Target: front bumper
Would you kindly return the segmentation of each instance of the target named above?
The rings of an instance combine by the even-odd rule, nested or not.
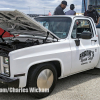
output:
[[[9,87],[11,87],[18,88],[19,86],[19,79],[17,78],[18,79],[14,78],[13,79],[2,75],[0,75],[0,83],[1,83]]]

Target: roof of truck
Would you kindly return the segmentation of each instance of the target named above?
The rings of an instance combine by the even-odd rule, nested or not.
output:
[[[88,16],[79,16],[75,15],[77,16],[73,15],[55,15],[51,16],[37,16],[40,17],[71,17],[72,19],[76,17],[89,18]]]

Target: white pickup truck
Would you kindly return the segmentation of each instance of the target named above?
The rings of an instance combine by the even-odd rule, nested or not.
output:
[[[4,31],[0,37],[0,83],[7,85],[9,87],[21,88],[25,87],[30,88],[49,89],[49,92],[47,93],[40,92],[36,93],[32,93],[29,91],[32,96],[36,98],[42,98],[48,96],[53,90],[57,82],[57,79],[60,79],[80,72],[95,68],[100,68],[100,48],[99,29],[96,29],[94,21],[91,18],[82,16],[62,16],[38,17],[33,20],[31,18],[24,14],[16,10],[14,11],[0,11],[0,26]],[[7,32],[14,36],[12,37],[3,38],[3,36],[7,30]]]

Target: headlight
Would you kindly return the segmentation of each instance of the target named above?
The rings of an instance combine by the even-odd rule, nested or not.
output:
[[[7,57],[3,57],[3,64],[4,74],[8,74],[9,75],[10,74],[9,71],[10,73],[9,68],[9,58]]]
[[[8,58],[6,57],[4,57],[4,63],[7,64],[8,64]]]
[[[9,75],[9,67],[4,67],[4,73]]]

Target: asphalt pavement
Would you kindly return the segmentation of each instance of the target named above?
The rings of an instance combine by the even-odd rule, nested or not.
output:
[[[57,84],[54,90],[51,94],[51,95],[43,99],[40,100],[100,100],[100,69],[94,69],[92,70],[91,70],[81,73],[71,76],[68,77],[60,80],[58,80]],[[0,100],[35,100],[37,99],[33,99],[29,94],[25,93],[0,93]]]

